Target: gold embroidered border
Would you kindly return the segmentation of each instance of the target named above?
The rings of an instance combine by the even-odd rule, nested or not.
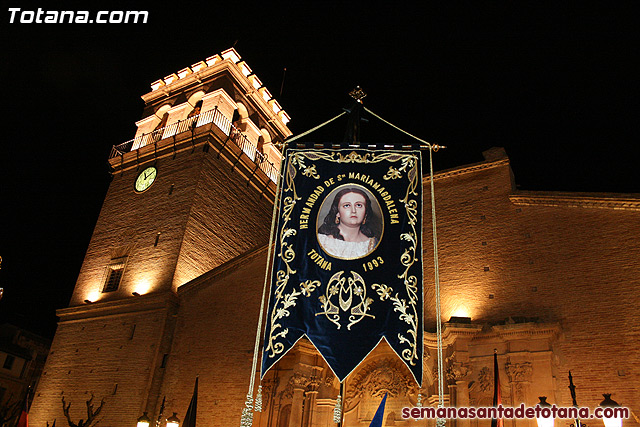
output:
[[[407,335],[398,334],[399,343],[409,346],[400,353],[402,358],[411,365],[415,365],[418,358],[418,325],[419,321],[418,304],[418,285],[416,276],[408,274],[411,267],[418,261],[417,254],[418,245],[416,228],[418,215],[417,189],[419,184],[418,169],[418,159],[414,154],[394,153],[369,153],[359,154],[354,151],[345,155],[339,152],[328,153],[316,151],[297,151],[289,154],[289,162],[285,171],[283,192],[292,191],[292,195],[283,199],[282,217],[283,224],[278,237],[280,241],[280,251],[277,255],[283,262],[285,268],[276,272],[276,278],[273,307],[270,316],[270,327],[265,350],[271,353],[267,356],[272,358],[284,351],[284,345],[276,340],[281,337],[285,338],[289,329],[283,329],[279,320],[290,315],[289,308],[294,307],[300,295],[309,296],[320,285],[319,281],[306,281],[300,283],[300,290],[292,289],[291,293],[284,294],[284,290],[292,274],[297,273],[290,266],[296,255],[291,244],[285,239],[296,234],[297,230],[288,227],[293,209],[300,198],[297,193],[294,179],[299,171],[305,176],[318,180],[320,179],[314,164],[307,166],[305,160],[323,160],[339,163],[378,163],[384,161],[396,162],[401,160],[401,166],[396,168],[391,166],[382,179],[388,180],[401,178],[403,173],[407,173],[409,182],[404,198],[400,200],[404,205],[412,232],[400,234],[400,239],[409,242],[409,246],[405,249],[400,257],[400,262],[405,268],[398,278],[403,279],[409,301],[400,298],[398,292],[392,297],[393,288],[383,284],[373,284],[371,288],[377,292],[381,300],[390,299],[393,303],[395,312],[399,312],[399,319],[408,324]],[[368,298],[359,305],[361,312],[359,318],[350,318],[349,328],[364,317],[372,300]],[[324,305],[325,313],[328,319],[340,327],[339,323],[329,317],[329,300],[330,288],[328,284]],[[355,275],[352,281],[357,282]]]

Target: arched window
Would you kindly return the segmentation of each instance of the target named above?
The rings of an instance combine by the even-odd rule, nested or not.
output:
[[[165,112],[162,116],[162,117],[159,123],[157,124],[152,133],[152,141],[157,141],[161,139],[162,135],[162,130],[165,126],[166,127],[169,116],[169,112]]]
[[[198,116],[202,113],[202,109],[203,101],[202,100],[198,101],[197,101],[194,107],[190,113],[188,114],[187,119],[189,128],[194,129],[197,125]]]
[[[187,103],[193,107],[187,116],[187,119],[200,115],[203,111],[203,98],[205,94],[204,91],[198,91],[191,95],[188,100]]]
[[[270,134],[265,128],[261,128],[260,131],[263,141],[264,145],[273,143],[272,142],[272,139]]]
[[[187,118],[190,118],[198,115],[201,113],[203,102],[202,100],[201,100],[197,102],[194,107],[188,115]]]
[[[265,144],[264,136],[262,135],[260,135],[257,142],[257,151],[261,156],[262,158],[264,155],[264,142]]]
[[[246,131],[247,125],[246,121],[249,120],[249,116],[248,111],[245,105],[240,102],[236,102],[236,109],[234,113],[233,123],[236,128],[242,132]],[[237,116],[235,115],[237,111]]]
[[[169,113],[168,112],[164,112],[161,118],[160,122],[158,122],[158,123],[154,129],[154,132],[159,130],[166,126],[167,121],[169,116]]]
[[[171,104],[164,104],[153,114],[136,123],[138,126],[138,130],[136,133],[136,137],[133,142],[131,150],[135,150],[146,145],[158,140],[162,138],[162,133],[161,129],[166,126],[169,116],[168,112],[171,108]]]

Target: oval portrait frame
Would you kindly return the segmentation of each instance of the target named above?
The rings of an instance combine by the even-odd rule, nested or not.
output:
[[[330,191],[321,203],[316,219],[315,233],[318,244],[323,251],[329,256],[333,258],[345,260],[356,260],[364,258],[372,254],[376,250],[383,238],[384,234],[384,225],[385,223],[382,208],[378,200],[372,191],[361,185],[356,183],[347,183],[339,186]],[[364,192],[370,199],[373,214],[377,217],[380,223],[380,234],[373,248],[365,254],[361,256],[347,258],[333,255],[320,243],[320,239],[318,237],[318,228],[324,223],[324,219],[329,212],[333,201],[337,193],[347,187],[356,188]]]

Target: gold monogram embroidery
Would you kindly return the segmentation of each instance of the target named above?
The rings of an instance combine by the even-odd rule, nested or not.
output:
[[[322,303],[324,311],[315,314],[317,315],[325,315],[327,319],[336,325],[339,330],[341,327],[341,313],[347,313],[349,322],[347,326],[348,331],[355,324],[359,322],[366,316],[374,318],[376,317],[367,313],[371,304],[373,299],[367,297],[367,288],[363,278],[356,272],[351,272],[352,277],[342,277],[344,271],[340,271],[333,275],[326,286],[325,295],[319,296],[319,301]]]

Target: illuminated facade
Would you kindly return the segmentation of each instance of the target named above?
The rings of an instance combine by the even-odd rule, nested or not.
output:
[[[110,160],[113,177],[68,308],[59,310],[60,322],[29,417],[34,426],[62,419],[61,394],[72,404],[72,419],[82,418],[84,401],[92,394],[106,400],[100,426],[131,426],[145,410],[154,420],[166,395],[165,419],[174,411],[183,416],[190,401],[195,376],[199,376],[198,424],[210,426],[238,425],[248,386],[280,154],[275,144],[289,136],[288,116],[232,48],[154,82],[134,139],[114,147]],[[593,407],[602,400],[601,393],[612,393],[615,400],[640,414],[640,368],[638,306],[640,302],[640,198],[636,195],[518,192],[507,156],[502,149],[490,149],[482,162],[438,173],[435,177],[440,253],[447,405],[490,405],[493,391],[492,355],[496,348],[501,371],[503,404],[536,404],[540,395],[557,405],[570,406],[567,376],[571,369],[578,389],[578,404]],[[385,344],[378,347],[349,377],[345,386],[345,426],[367,426],[385,392],[389,393],[384,425],[435,425],[433,421],[402,420],[401,407],[415,405],[420,392],[424,405],[436,405],[435,336],[432,279],[430,212],[426,210],[425,226],[425,379],[421,388],[414,384],[408,371]],[[339,384],[311,344],[303,340],[263,378],[263,412],[255,414],[253,425],[287,427],[331,426]],[[456,427],[489,426],[489,420],[450,421]],[[535,420],[505,423],[509,426],[534,426]],[[624,425],[640,425],[633,418]]]

